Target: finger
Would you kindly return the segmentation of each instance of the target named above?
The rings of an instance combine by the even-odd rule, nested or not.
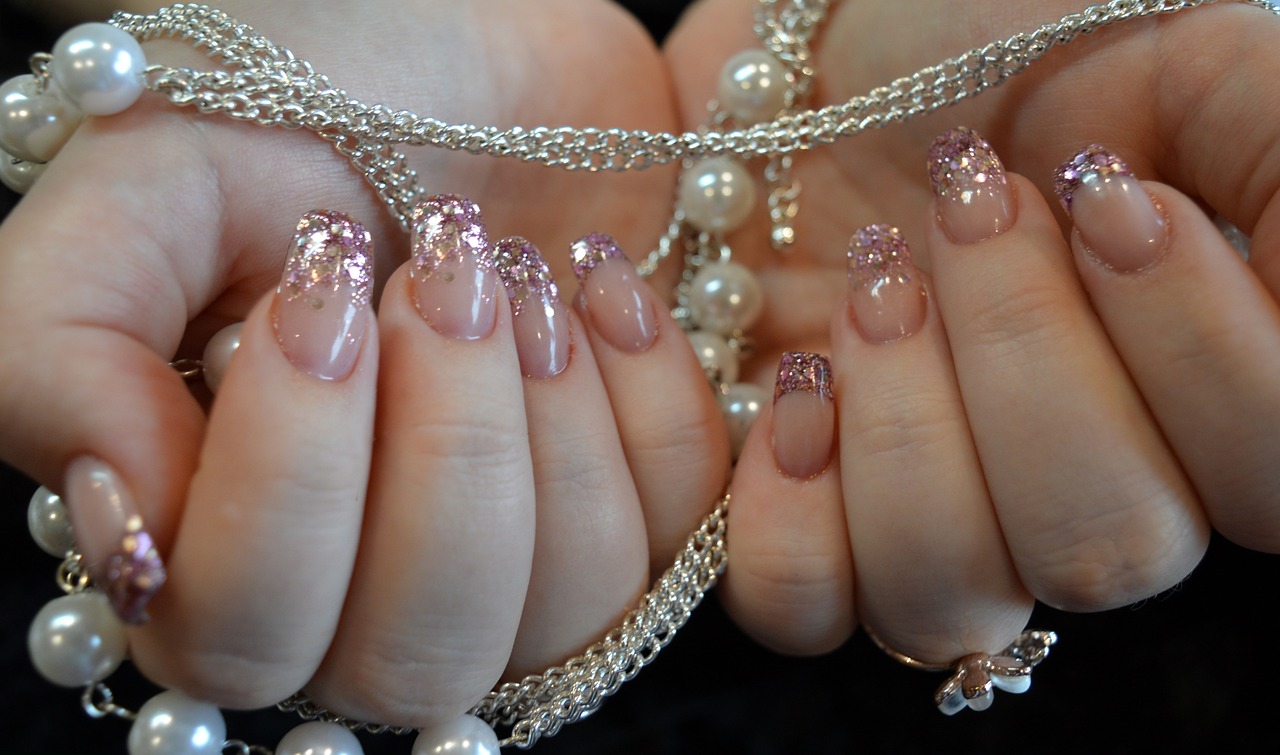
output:
[[[779,652],[801,655],[825,653],[841,645],[856,629],[853,565],[844,514],[840,501],[840,472],[832,460],[836,421],[830,362],[818,355],[795,352],[783,356],[773,404],[757,418],[743,447],[730,488],[733,531],[726,543],[731,564],[719,589],[726,609],[737,625],[763,645]]]
[[[974,652],[995,652],[1007,646],[1024,629],[1034,601],[1021,584],[1007,550],[984,481],[939,314],[899,232],[885,226],[871,226],[856,233],[850,251],[848,305],[833,317],[832,338],[840,423],[840,457],[843,497],[858,580],[858,610],[861,621],[895,650],[928,662],[945,663]]]
[[[458,201],[420,205],[415,215],[415,256],[390,279],[378,313],[383,345],[374,461],[358,561],[338,631],[323,666],[307,690],[325,707],[358,719],[420,728],[459,716],[494,686],[508,662],[528,587],[534,541],[534,489],[518,361],[509,312],[499,293],[497,275],[482,222],[473,204]]]
[[[642,283],[629,261],[611,238],[595,233],[573,244],[574,267],[583,291],[575,301],[611,401],[626,456],[643,507],[648,534],[651,573],[657,574],[666,568],[724,488],[729,466],[728,440],[723,420],[689,342],[652,290]]]
[[[1027,180],[1005,172],[986,141],[963,129],[940,136],[930,157],[939,218],[926,227],[940,312],[946,325],[966,411],[1001,526],[1023,583],[1040,601],[1069,610],[1100,610],[1128,603],[1172,586],[1195,567],[1207,543],[1207,527],[1192,490],[1091,309],[1049,208]],[[954,219],[967,213],[991,213],[995,207],[1009,209],[1004,230],[985,239]],[[976,202],[975,194],[993,194],[1001,199]]]
[[[300,221],[278,294],[256,308],[244,326],[236,356],[221,385],[170,561],[168,589],[155,601],[155,617],[132,645],[135,662],[152,678],[214,703],[236,707],[259,707],[287,697],[302,686],[319,666],[336,628],[355,553],[368,474],[378,351],[370,299],[372,252],[369,234],[361,225],[338,213],[312,212]]]
[[[1280,551],[1280,470],[1275,463],[1280,456],[1280,391],[1275,387],[1280,371],[1280,312],[1257,278],[1198,207],[1182,194],[1165,185],[1140,183],[1116,155],[1090,146],[1059,170],[1058,188],[1077,228],[1071,239],[1078,268],[1112,340],[1198,492],[1214,527],[1239,544],[1259,550]]]

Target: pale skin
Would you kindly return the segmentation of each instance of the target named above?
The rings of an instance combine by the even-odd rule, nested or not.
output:
[[[659,335],[648,352],[627,355],[601,341],[588,312],[576,312],[571,367],[547,382],[521,378],[504,301],[491,337],[466,344],[441,337],[412,310],[401,269],[408,243],[348,168],[317,140],[205,118],[149,101],[83,127],[0,232],[0,369],[0,455],[55,489],[70,461],[90,453],[118,469],[160,543],[171,579],[132,638],[134,660],[149,677],[231,707],[265,706],[305,685],[319,702],[356,717],[420,726],[461,713],[500,678],[537,670],[579,650],[619,619],[721,491],[729,471],[725,438],[695,362],[656,292],[649,295]],[[839,437],[825,472],[801,482],[779,473],[770,445],[770,415],[758,422],[733,478],[732,566],[721,593],[738,624],[765,644],[792,653],[820,653],[845,641],[863,621],[899,650],[931,661],[1002,647],[1022,629],[1034,598],[1075,611],[1132,603],[1176,584],[1199,562],[1211,526],[1246,547],[1280,552],[1276,432],[1280,422],[1280,264],[1276,260],[1280,163],[1268,152],[1280,90],[1271,78],[1276,20],[1256,9],[1226,4],[1098,33],[975,102],[802,157],[801,248],[784,262],[771,255],[761,215],[730,240],[764,282],[769,298],[754,375],[770,383],[780,351],[803,348],[833,356]],[[691,9],[662,52],[610,3],[419,3],[345,24],[324,6],[225,2],[224,8],[310,60],[353,93],[454,121],[682,129],[700,123],[721,62],[754,44],[748,0],[706,0]],[[424,186],[470,196],[482,206],[492,237],[519,233],[541,246],[570,302],[576,290],[563,249],[591,229],[613,233],[635,260],[666,223],[672,171],[588,177],[466,155],[415,153]],[[298,373],[278,351],[267,313],[294,220],[313,207],[340,209],[368,223],[378,245],[382,303],[351,377],[327,384]],[[899,3],[842,3],[821,39],[819,100],[834,103],[972,46],[1079,8],[1077,3],[992,4],[988,12],[937,0],[925,14]],[[1162,262],[1137,276],[1101,268],[1071,237],[1065,215],[1046,200],[1051,167],[1091,141],[1119,150],[1167,211],[1171,243]],[[928,317],[920,332],[895,344],[865,344],[846,315],[844,257],[850,232],[873,221],[900,225],[929,279]],[[1002,235],[959,245],[938,226],[923,157],[935,135],[960,123],[987,134],[1014,175],[1018,219]],[[209,417],[165,362],[235,320],[246,320],[244,345]],[[1254,238],[1250,262],[1235,258],[1188,195],[1229,217]],[[150,46],[155,59],[205,65],[180,45]],[[372,61],[367,49],[398,51]]]

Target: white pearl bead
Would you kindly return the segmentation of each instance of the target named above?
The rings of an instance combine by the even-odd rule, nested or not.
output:
[[[749,215],[756,202],[756,188],[752,177],[741,163],[729,157],[713,157],[696,163],[683,173],[680,180],[678,199],[687,221],[697,229],[712,233],[724,233],[739,227]]]
[[[128,736],[128,755],[215,755],[221,752],[226,738],[226,724],[217,706],[196,700],[178,691],[170,690],[161,693],[147,701],[139,710]]]
[[[79,110],[60,94],[55,86],[39,93],[35,77],[28,74],[11,78],[0,86],[0,149],[23,161],[42,163],[52,159],[75,131],[83,116]]]
[[[37,163],[21,161],[0,149],[0,182],[13,191],[19,194],[26,194],[43,173],[46,167],[45,163]]]
[[[28,632],[28,649],[37,671],[52,683],[68,687],[79,687],[100,681],[115,671],[127,656],[127,641],[125,629],[111,608],[104,594],[87,592],[63,596],[47,603],[36,616]]]
[[[61,36],[54,47],[51,69],[55,81],[72,101],[85,113],[91,115],[111,115],[127,109],[139,98],[144,88],[143,74],[146,62],[140,45],[131,35],[113,26],[103,23],[87,23],[72,28]]]
[[[737,381],[739,373],[739,364],[737,356],[724,338],[712,332],[699,330],[688,333],[689,340],[703,370],[720,383],[730,384]]]
[[[730,334],[736,330],[749,328],[760,315],[764,305],[763,290],[753,273],[743,265],[731,262],[719,262],[705,265],[695,274],[691,282],[689,294],[689,304],[695,323],[702,329],[725,335]]]
[[[33,539],[43,550],[51,555],[62,557],[75,546],[65,506],[59,496],[42,485],[35,492],[30,500],[28,511],[28,527]]]
[[[730,59],[722,70],[718,87],[718,100],[741,124],[748,125],[771,120],[785,107],[787,94],[790,88],[786,68],[770,53],[761,48],[742,52]]]
[[[356,736],[346,727],[335,723],[319,721],[312,721],[300,725],[289,731],[281,740],[275,749],[275,755],[363,755],[363,748]]]
[[[745,443],[749,430],[770,398],[770,393],[757,385],[749,383],[735,383],[720,394],[719,401],[722,414],[727,424],[734,460],[738,457]]]
[[[412,750],[412,755],[499,755],[499,741],[493,729],[483,721],[471,715],[462,715],[457,718],[421,732],[415,741]]]
[[[202,356],[204,380],[211,392],[216,392],[220,386],[225,376],[233,355],[240,345],[243,323],[236,323],[224,328],[214,335],[207,344]]]

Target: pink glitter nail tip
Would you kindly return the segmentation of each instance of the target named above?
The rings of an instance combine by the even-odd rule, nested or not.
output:
[[[895,227],[879,224],[874,224],[861,229],[853,235],[849,251],[851,281],[858,286],[868,286],[887,280],[906,282],[911,281],[914,271],[908,247],[900,231]]]
[[[830,361],[820,354],[804,352],[789,352],[782,355],[775,385],[774,400],[789,393],[800,391],[810,392],[829,400],[833,400],[832,371]]]
[[[971,129],[960,127],[947,130],[935,140],[928,153],[928,166],[931,183],[936,194],[942,197],[953,191],[971,190],[975,187],[1002,185],[1007,184],[1007,177],[1002,163],[987,140]]]
[[[413,262],[409,270],[412,276],[430,277],[437,268],[448,262],[460,262],[468,253],[482,270],[494,270],[495,265],[489,246],[488,236],[479,207],[469,199],[454,195],[442,194],[432,196],[420,202],[414,207],[410,221],[412,236]]]
[[[290,301],[325,290],[336,292],[345,285],[351,287],[353,297],[357,302],[368,303],[370,296],[373,273],[373,247],[371,237],[363,225],[346,215],[337,212],[319,210],[306,213],[298,223],[286,264],[282,286],[282,291]]]
[[[559,297],[556,283],[543,257],[533,244],[520,237],[509,237],[498,241],[494,247],[494,256],[498,272],[503,282],[512,306],[513,313],[518,316],[526,306],[557,301]]]
[[[571,244],[571,261],[574,272],[579,281],[584,281],[595,268],[607,259],[618,258],[627,259],[614,238],[608,235],[599,233],[592,233]]]
[[[1101,145],[1093,144],[1082,149],[1070,159],[1058,166],[1054,173],[1053,186],[1065,210],[1070,213],[1073,196],[1083,182],[1091,177],[1102,178],[1114,175],[1129,176],[1131,172],[1127,165],[1116,155]]]
[[[123,621],[129,624],[141,624],[148,620],[146,606],[165,583],[167,575],[154,543],[148,533],[141,528],[140,521],[134,521],[117,550],[108,558],[101,571],[102,581],[101,587]]]

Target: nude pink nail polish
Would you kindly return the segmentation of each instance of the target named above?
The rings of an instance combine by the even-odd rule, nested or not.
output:
[[[340,212],[314,211],[305,214],[298,224],[274,305],[274,325],[277,338],[285,355],[299,370],[323,380],[340,380],[348,376],[354,367],[367,326],[373,269],[372,238],[361,224]]]
[[[988,142],[974,130],[954,127],[937,138],[929,150],[928,163],[930,180],[937,200],[938,217],[941,226],[951,240],[963,244],[975,243],[996,236],[1011,227],[1016,219],[1016,201],[1009,185],[1003,165]]]
[[[1089,145],[1056,169],[1054,177],[1054,188],[1064,208],[1069,213],[1082,241],[1101,263],[1119,272],[1132,272],[1146,268],[1162,258],[1167,248],[1168,230],[1164,213],[1143,186],[1119,157],[1100,145]]]
[[[602,234],[591,234],[571,244],[572,266],[580,284],[592,324],[609,343],[620,350],[633,353],[644,351],[652,344],[656,334],[655,319],[642,293],[643,282],[630,262],[612,237]]]
[[[823,355],[801,352],[788,352],[781,358],[775,387],[773,417],[773,450],[779,469],[790,477],[807,480],[821,473],[829,465],[835,432],[835,414],[831,364]]]
[[[415,206],[411,220],[413,257],[409,269],[412,297],[420,314],[439,333],[462,340],[476,340],[488,336],[493,330],[496,320],[499,278],[479,208],[471,200],[451,195],[435,195]]]
[[[923,325],[926,313],[926,293],[918,272],[911,262],[910,253],[905,241],[898,229],[885,225],[870,225],[855,233],[850,245],[849,290],[850,314],[857,330],[868,343],[878,344],[900,340],[917,332]]]
[[[570,352],[570,334],[567,309],[561,301],[555,281],[543,258],[534,245],[522,238],[513,237],[499,240],[493,248],[499,274],[505,286],[513,315],[513,326],[521,370],[526,377],[543,379],[553,377],[563,371],[568,364]]]

